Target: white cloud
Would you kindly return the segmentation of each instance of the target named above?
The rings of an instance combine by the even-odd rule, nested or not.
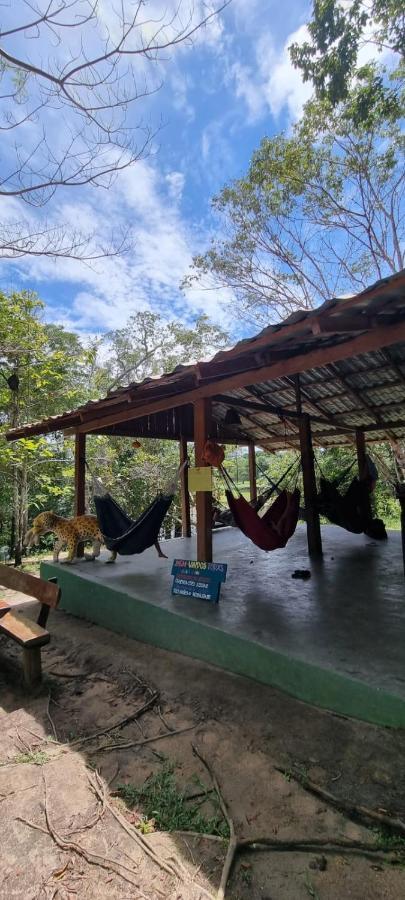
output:
[[[289,48],[292,43],[302,43],[308,36],[307,26],[303,25],[297,30],[289,35],[280,53],[274,52],[272,42],[269,36],[264,35],[259,43],[257,52],[259,65],[263,80],[263,91],[269,108],[276,119],[286,107],[291,120],[295,121],[300,117],[305,103],[313,93],[311,84],[303,82],[300,71],[294,68],[291,62]]]
[[[254,122],[261,118],[266,109],[265,94],[263,83],[255,81],[252,70],[247,66],[237,62],[231,68],[231,76],[234,80],[236,97],[243,99],[248,109],[250,120]]]
[[[88,191],[85,198],[75,203],[70,199],[57,206],[58,223],[96,233],[98,242],[107,242],[111,233],[126,223],[131,227],[133,248],[125,255],[101,259],[91,265],[79,260],[26,257],[12,262],[3,261],[3,267],[23,284],[47,282],[47,293],[52,283],[54,299],[49,309],[55,320],[64,322],[66,326],[82,333],[100,332],[123,325],[132,313],[140,309],[151,308],[159,310],[165,318],[171,318],[177,314],[187,320],[204,311],[218,321],[224,321],[223,298],[196,288],[181,294],[179,284],[188,271],[193,255],[200,247],[199,236],[181,216],[179,206],[185,180],[183,172],[174,170],[162,176],[151,161],[140,161],[134,167],[123,172],[110,191]],[[69,294],[74,296],[68,307],[57,298],[61,287],[66,295],[66,284],[70,285]],[[33,225],[41,216],[33,210],[30,214]],[[19,205],[14,202],[9,209],[14,216]]]
[[[178,171],[174,171],[169,173],[165,177],[166,183],[168,184],[168,188],[170,197],[177,203],[181,200],[183,193],[185,182],[185,178],[184,174]]]
[[[270,112],[276,120],[286,110],[291,121],[297,120],[301,114],[304,105],[312,93],[311,85],[303,82],[300,71],[293,67],[288,49],[293,42],[302,42],[308,36],[307,27],[304,25],[289,35],[281,49],[277,50],[274,45],[274,39],[271,32],[265,32],[256,41],[256,64],[254,68],[237,62],[231,65],[227,78],[234,82],[236,96],[243,99],[248,110],[250,120],[254,122],[261,119]]]
[[[171,66],[170,71],[169,81],[173,96],[172,102],[175,109],[181,112],[186,122],[191,123],[195,118],[195,110],[193,106],[189,101],[188,96],[189,91],[193,86],[192,80],[185,73]]]

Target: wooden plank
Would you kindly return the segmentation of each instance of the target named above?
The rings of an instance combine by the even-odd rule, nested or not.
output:
[[[86,511],[86,486],[85,482],[86,472],[86,434],[76,434],[75,441],[75,460],[74,483],[74,515],[79,516],[84,515]],[[84,558],[84,542],[79,542],[76,554],[77,558]]]
[[[395,325],[400,319],[400,314],[396,310],[386,317],[383,314],[379,322],[377,317],[363,314],[351,315],[331,315],[327,318],[321,318],[312,320],[312,333],[315,335],[330,335],[338,333],[367,331],[380,325]]]
[[[23,654],[23,658],[24,680],[27,687],[30,688],[42,681],[41,651],[39,647],[24,647]]]
[[[308,549],[309,555],[316,558],[322,557],[322,543],[319,514],[317,506],[317,491],[311,430],[309,414],[303,414],[299,421],[299,430],[305,506]],[[299,377],[297,374],[295,383],[296,389],[297,411],[302,414],[302,408]]]
[[[399,501],[400,505],[401,536],[403,562],[404,578],[405,576],[405,484],[397,484],[397,497]]]
[[[356,429],[355,440],[356,438],[356,447],[358,466],[358,474],[360,479],[364,479],[367,474],[366,447],[366,443],[364,430],[359,428],[360,429]]]
[[[181,471],[180,480],[181,515],[182,525],[182,537],[191,537],[190,500],[188,482],[188,469],[186,465]],[[188,457],[187,444],[187,439],[181,436],[179,443],[179,449],[180,465],[182,466],[186,461]]]
[[[84,515],[86,511],[85,506],[85,482],[86,442],[86,438],[85,434],[76,434],[75,445],[75,461],[74,484],[75,489],[74,508],[74,512],[75,516]]]
[[[283,418],[295,420],[299,419],[302,413],[298,413],[296,409],[291,409],[289,405],[285,406],[279,406],[270,403],[263,398],[263,402],[259,402],[237,398],[228,397],[222,394],[216,396],[216,400],[231,407],[257,411],[263,414],[272,415],[279,418]],[[320,424],[326,425],[331,424],[330,417],[320,416],[316,414],[311,414],[311,421]],[[347,425],[348,430],[355,430],[355,426],[346,423],[338,416],[339,424],[343,426]]]
[[[10,604],[8,604],[6,600],[2,599],[0,599],[0,617],[4,616],[4,615],[11,610]]]
[[[365,434],[363,429],[357,429],[355,434],[356,442],[356,447],[358,466],[358,474],[360,481],[367,477],[366,443]],[[365,504],[367,508],[367,513],[369,518],[372,519],[373,515],[371,502],[371,498],[369,495],[365,500]]]
[[[380,431],[384,432],[393,430],[393,431],[405,428],[405,419],[391,421],[369,425],[362,426],[362,429],[367,433],[375,431]]]
[[[197,528],[197,557],[198,561],[212,562],[212,493],[197,491],[196,496]],[[197,400],[194,406],[194,427],[195,461],[197,467],[207,465],[203,457],[204,447],[209,433],[211,413],[211,401],[205,398]]]
[[[250,494],[250,500],[254,502],[257,498],[256,468],[256,457],[255,446],[252,442],[248,447],[249,476]]]
[[[400,343],[405,340],[405,322],[392,326],[379,327],[371,332],[345,341],[335,346],[322,347],[307,353],[296,355],[278,362],[228,376],[190,391],[153,401],[128,404],[126,413],[112,413],[95,418],[77,427],[77,433],[89,433],[103,427],[138,418],[168,409],[180,407],[203,398],[214,398],[216,394],[269,381],[288,375],[292,375],[375,350]]]
[[[9,612],[4,615],[0,620],[0,632],[10,637],[23,646],[31,647],[36,646],[41,646],[49,642],[50,638],[49,633],[35,622],[24,616]]]
[[[54,583],[33,576],[27,573],[22,572],[10,566],[0,565],[0,585],[28,595],[53,608],[58,605],[60,597],[60,588]]]

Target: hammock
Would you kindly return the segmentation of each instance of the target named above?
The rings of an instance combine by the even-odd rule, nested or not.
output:
[[[336,481],[329,481],[321,476],[320,483],[320,490],[318,496],[318,511],[332,522],[352,533],[360,534],[364,533],[370,537],[381,540],[387,538],[385,526],[381,519],[370,517],[369,495],[370,493],[368,481],[359,479],[355,477],[344,494],[340,494],[336,485]]]
[[[227,486],[226,495],[229,507],[236,525],[256,546],[265,551],[270,551],[284,547],[296,529],[299,513],[300,492],[297,488],[292,492],[283,490],[262,517],[241,494],[236,499],[232,492],[233,480],[222,466],[221,471]]]
[[[290,472],[297,464],[295,459],[275,483],[259,466],[256,466],[269,483],[269,487],[260,493],[255,500],[249,501],[249,505],[258,513],[262,510],[275,491],[279,494],[283,492],[279,486],[286,478]],[[217,499],[214,504],[214,515],[213,528],[232,526],[236,524],[231,510],[223,507]],[[300,508],[300,515],[302,516],[304,511]]]
[[[123,510],[103,486],[99,479],[93,479],[93,490],[94,500],[98,522],[107,548],[121,555],[130,555],[143,553],[147,549],[156,543],[164,519],[173,500],[176,488],[177,477],[174,482],[172,481],[165,491],[159,493],[155,499],[136,520],[132,520]]]
[[[298,473],[301,466],[301,461],[294,460],[278,480],[277,482],[274,482],[270,476],[257,463],[257,469],[269,483],[270,487],[261,494],[257,499],[255,508],[259,510],[265,505],[274,491],[281,495],[283,489],[280,486],[292,469],[296,466],[295,479],[295,484],[297,483]],[[299,517],[304,520],[306,519],[306,514],[305,507],[300,506]]]
[[[214,502],[214,515],[213,528],[231,526],[235,526],[235,522],[231,510],[221,505],[220,501],[216,500]],[[263,508],[274,492],[275,488],[271,486],[261,493],[256,500],[249,501],[249,505],[258,513]]]

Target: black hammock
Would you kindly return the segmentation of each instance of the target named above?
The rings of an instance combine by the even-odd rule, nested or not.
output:
[[[121,555],[130,555],[143,553],[147,549],[156,543],[164,519],[174,498],[176,482],[172,482],[165,493],[160,492],[148,507],[136,520],[132,520],[97,480],[94,492],[94,500],[98,522],[106,546],[110,551],[114,551]]]
[[[325,516],[329,521],[352,533],[359,534],[364,533],[371,538],[382,540],[387,539],[387,534],[383,520],[370,516],[370,479],[353,478],[345,493],[341,494],[338,489],[338,485],[353,465],[352,463],[343,474],[333,481],[328,480],[322,476],[320,480],[320,489],[318,495],[318,510],[320,514]]]

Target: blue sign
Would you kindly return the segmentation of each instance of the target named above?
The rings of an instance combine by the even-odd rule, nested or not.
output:
[[[176,559],[173,563],[172,570],[173,579],[172,594],[189,597],[207,600],[211,602],[218,602],[220,593],[220,585],[226,580],[227,568],[227,564],[217,563],[208,563],[191,560]]]

